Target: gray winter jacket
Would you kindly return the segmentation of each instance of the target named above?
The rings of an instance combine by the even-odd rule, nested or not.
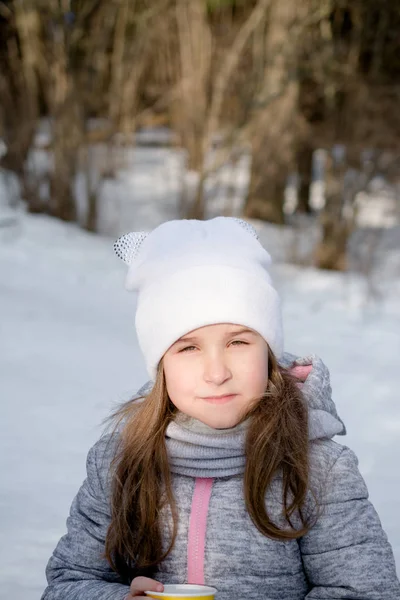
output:
[[[310,456],[313,481],[323,489],[322,512],[315,526],[299,540],[277,541],[263,536],[255,527],[246,511],[242,491],[242,449],[245,431],[241,428],[229,434],[212,435],[203,428],[194,428],[192,423],[177,424],[167,433],[167,446],[171,459],[172,481],[179,512],[178,536],[173,550],[159,566],[155,578],[163,583],[205,583],[218,589],[216,600],[400,600],[400,585],[396,575],[392,551],[374,508],[368,500],[367,488],[357,468],[357,460],[352,451],[330,439],[333,435],[345,433],[331,398],[328,371],[316,356],[296,361],[300,365],[313,364],[313,368],[304,385],[303,392],[309,404],[310,422]],[[122,600],[129,591],[129,581],[121,581],[103,557],[105,537],[110,520],[110,494],[109,467],[114,451],[113,441],[104,436],[90,451],[87,460],[87,477],[73,502],[67,524],[68,532],[59,542],[47,566],[48,585],[41,600]],[[284,526],[281,514],[281,481],[278,473],[267,493],[266,501],[269,513],[275,522]],[[291,363],[292,357],[285,355],[286,364]],[[213,465],[213,455],[218,455],[217,462]],[[168,523],[164,523],[167,540]]]

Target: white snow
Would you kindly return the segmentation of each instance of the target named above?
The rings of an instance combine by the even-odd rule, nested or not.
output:
[[[370,191],[372,192],[359,192],[356,197],[355,203],[356,217],[356,222],[358,227],[371,227],[390,228],[396,226],[400,222],[399,209],[399,200],[394,193],[393,188],[386,189],[384,188]]]
[[[0,599],[38,600],[45,586],[45,565],[57,541],[63,533],[70,503],[85,475],[85,457],[88,449],[101,433],[101,423],[116,403],[126,400],[147,378],[136,342],[133,323],[133,297],[123,289],[124,265],[112,253],[112,239],[88,234],[75,227],[41,216],[24,215],[11,231],[0,231],[0,384],[1,411],[0,428],[0,467],[2,484],[0,491]],[[398,512],[400,492],[398,461],[400,446],[399,360],[400,350],[400,321],[399,282],[392,282],[385,290],[385,301],[374,305],[363,306],[364,282],[352,276],[278,264],[274,274],[283,297],[287,351],[300,354],[317,353],[330,367],[335,401],[348,429],[347,437],[337,439],[356,451],[374,503],[393,547],[399,568],[400,562],[400,521]]]

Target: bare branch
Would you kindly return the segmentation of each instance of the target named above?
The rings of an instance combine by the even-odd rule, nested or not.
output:
[[[0,2],[0,16],[8,20],[9,18],[10,20],[13,16],[13,14],[10,8],[6,6],[3,2]]]
[[[245,22],[240,29],[231,48],[227,54],[226,58],[216,78],[213,93],[205,137],[204,141],[206,146],[208,146],[211,136],[218,126],[223,101],[226,90],[233,72],[237,65],[244,48],[250,37],[260,24],[270,3],[270,0],[259,0],[259,1]]]

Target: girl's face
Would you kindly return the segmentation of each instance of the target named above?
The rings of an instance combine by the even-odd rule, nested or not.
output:
[[[268,347],[266,341],[256,332],[240,325],[224,324],[216,324],[197,329],[185,335],[172,345],[163,357],[163,364],[168,394],[174,405],[182,412],[200,421],[213,428],[220,429],[231,428],[238,424],[247,410],[266,390],[268,379]]]

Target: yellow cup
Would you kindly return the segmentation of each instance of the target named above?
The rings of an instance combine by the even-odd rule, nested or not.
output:
[[[146,591],[145,595],[155,599],[164,600],[214,600],[214,597],[217,591],[215,588],[207,586],[190,584],[180,584],[176,585],[164,585],[164,592]]]

